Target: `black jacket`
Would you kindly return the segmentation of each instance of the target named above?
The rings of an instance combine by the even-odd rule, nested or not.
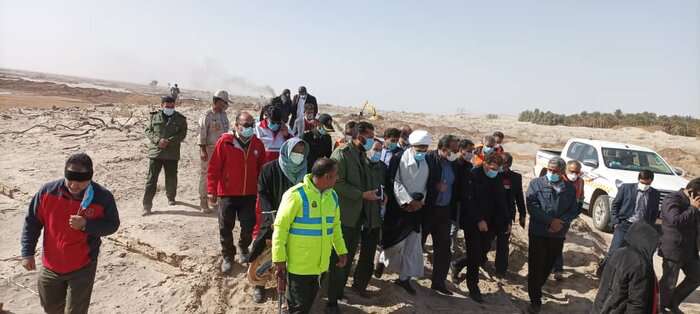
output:
[[[611,224],[616,225],[634,216],[636,208],[638,185],[637,183],[628,183],[621,186],[615,198],[612,203],[611,212]],[[659,200],[660,196],[659,191],[653,188],[649,188],[648,195],[646,210],[643,214],[646,222],[653,225],[659,215]]]
[[[313,165],[315,161],[323,157],[330,158],[333,151],[333,145],[331,136],[327,134],[321,136],[317,129],[311,129],[313,130],[306,131],[303,136],[302,139],[309,144],[309,152],[307,158],[308,163],[307,170],[310,173]]]
[[[697,237],[697,229],[698,210],[690,206],[689,199],[682,190],[671,193],[664,199],[661,212],[662,226],[662,233],[661,242],[659,248],[659,256],[671,260],[678,262],[683,262],[698,256]]]
[[[508,212],[511,222],[515,222],[516,212],[516,206],[520,217],[526,217],[526,210],[523,190],[522,185],[522,175],[516,172],[510,170],[501,174],[505,190],[506,188]]]
[[[506,192],[503,185],[501,174],[494,178],[487,177],[484,171],[483,167],[472,168],[472,203],[466,213],[465,228],[467,230],[476,228],[479,221],[483,220],[487,222],[489,230],[498,231],[504,230],[505,226],[509,223],[508,207],[506,201]]]
[[[391,247],[403,240],[413,231],[421,231],[421,219],[422,215],[421,210],[414,212],[407,212],[400,207],[394,193],[394,183],[404,151],[401,151],[392,157],[387,173],[385,188],[385,195],[388,199],[384,220],[382,224],[382,231],[381,246],[386,249]]]
[[[631,226],[625,237],[628,246],[615,251],[608,261],[601,277],[600,284],[591,312],[592,314],[605,313],[651,313],[654,306],[656,281],[656,277],[654,272],[652,258],[659,236],[654,227],[644,222],[639,221]]]
[[[427,152],[425,160],[429,168],[429,177],[427,183],[427,193],[425,207],[428,209],[435,206],[439,192],[437,188],[438,183],[440,183],[442,179],[442,165],[441,158],[437,150]],[[451,200],[448,206],[452,207],[456,202],[458,192],[454,188],[455,184],[453,182],[453,188],[451,196]],[[454,162],[448,162],[452,168],[456,183],[457,174],[455,170]],[[425,214],[431,214],[427,210]]]
[[[461,158],[454,162],[455,163],[453,168],[455,169],[456,183],[454,190],[456,194],[456,204],[453,211],[452,218],[454,221],[458,221],[460,228],[464,229],[467,223],[467,214],[473,201],[473,184],[472,171],[473,167],[472,163]]]
[[[283,100],[281,96],[278,96],[271,99],[270,105],[277,106],[281,109],[282,113],[282,122],[287,123],[288,123],[289,117],[292,112],[292,104],[291,99],[286,99],[286,101]]]
[[[297,115],[299,96],[297,93],[293,98],[291,105],[291,118],[290,120],[292,124],[293,124],[296,119]],[[318,106],[316,98],[312,95],[307,93],[305,104],[312,104],[314,109],[314,114],[318,114]]]

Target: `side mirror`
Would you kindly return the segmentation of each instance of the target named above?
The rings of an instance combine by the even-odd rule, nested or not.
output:
[[[674,167],[673,170],[675,174],[679,176],[683,176],[685,173],[685,172],[682,168],[676,167]]]
[[[590,159],[587,159],[582,161],[582,163],[586,166],[593,168],[595,168],[594,169],[599,167],[599,165],[598,161]]]

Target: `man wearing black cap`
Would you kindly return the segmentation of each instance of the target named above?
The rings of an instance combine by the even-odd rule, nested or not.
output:
[[[307,159],[308,165],[307,169],[311,169],[315,161],[323,157],[331,158],[332,150],[332,139],[329,133],[334,132],[333,121],[331,115],[323,113],[319,116],[318,120],[319,122],[316,128],[309,130],[305,132],[302,139],[309,144],[310,148],[309,154]]]
[[[279,107],[282,112],[282,122],[288,125],[289,121],[289,117],[293,112],[292,107],[292,101],[290,91],[289,89],[284,89],[280,95],[271,99],[270,105]]]
[[[42,253],[42,266],[39,275],[37,288],[41,304],[46,313],[88,313],[89,306],[96,272],[97,259],[101,242],[100,238],[115,233],[120,225],[117,207],[112,193],[102,186],[92,181],[94,168],[91,158],[87,154],[81,153],[69,156],[64,169],[64,178],[47,183],[36,193],[29,205],[21,238],[22,266],[29,271],[36,270],[35,254],[36,246],[43,230]]]
[[[316,98],[314,96],[307,93],[306,87],[302,86],[298,88],[298,94],[294,96],[292,103],[290,126],[294,132],[295,136],[299,137],[303,135],[304,129],[304,116],[305,104],[311,104],[313,107],[313,112],[314,116],[318,114],[318,107]]]
[[[149,141],[148,158],[149,156],[149,168],[143,201],[143,215],[150,215],[152,207],[152,201],[156,192],[158,177],[162,168],[165,168],[165,180],[166,194],[169,205],[174,206],[176,198],[178,162],[180,158],[180,144],[185,139],[187,131],[187,122],[185,117],[180,113],[175,111],[175,99],[170,96],[162,96],[161,110],[151,112],[150,119],[145,131],[146,136]]]

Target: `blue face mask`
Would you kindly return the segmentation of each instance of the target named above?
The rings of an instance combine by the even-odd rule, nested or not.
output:
[[[414,159],[419,162],[425,160],[425,152],[416,152],[415,155]]]
[[[363,144],[363,148],[367,151],[371,150],[374,144],[374,139],[372,138],[367,138],[366,140],[365,138],[365,143]]]
[[[376,161],[380,161],[381,157],[381,153],[380,152],[376,152],[371,156],[370,160],[376,162]]]
[[[387,144],[389,145],[388,146],[387,149],[391,151],[396,150],[394,149],[398,148],[398,144],[396,143],[391,142]]]
[[[242,131],[241,131],[239,135],[242,137],[247,138],[251,137],[254,133],[254,128],[252,127],[244,127]]]
[[[272,122],[271,121],[268,125],[269,129],[270,129],[275,132],[279,130],[280,128],[280,124]]]
[[[326,128],[320,127],[318,129],[319,134],[322,135],[326,135],[327,133],[328,132],[324,129]]]
[[[498,176],[499,172],[500,171],[487,169],[485,172],[486,176],[490,178],[494,178]]]
[[[546,176],[549,181],[550,182],[554,183],[559,181],[560,179],[560,175],[552,172],[548,171],[546,175]]]
[[[494,147],[484,146],[482,150],[484,154],[488,154],[487,155],[492,153],[494,149],[492,148]]]

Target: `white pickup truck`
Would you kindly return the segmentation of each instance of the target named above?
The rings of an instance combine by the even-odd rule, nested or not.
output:
[[[545,175],[548,161],[553,157],[562,157],[565,161],[576,160],[582,162],[582,177],[585,183],[585,195],[584,208],[591,216],[595,227],[604,231],[610,231],[609,223],[611,203],[617,193],[618,187],[625,183],[634,183],[638,181],[638,172],[645,169],[653,171],[655,175],[652,186],[661,192],[661,202],[669,192],[679,190],[687,185],[688,181],[682,177],[684,173],[682,169],[671,167],[659,154],[648,148],[632,145],[596,140],[589,140],[576,138],[568,140],[563,151],[559,151],[542,149],[537,152],[533,169],[535,177]]]

